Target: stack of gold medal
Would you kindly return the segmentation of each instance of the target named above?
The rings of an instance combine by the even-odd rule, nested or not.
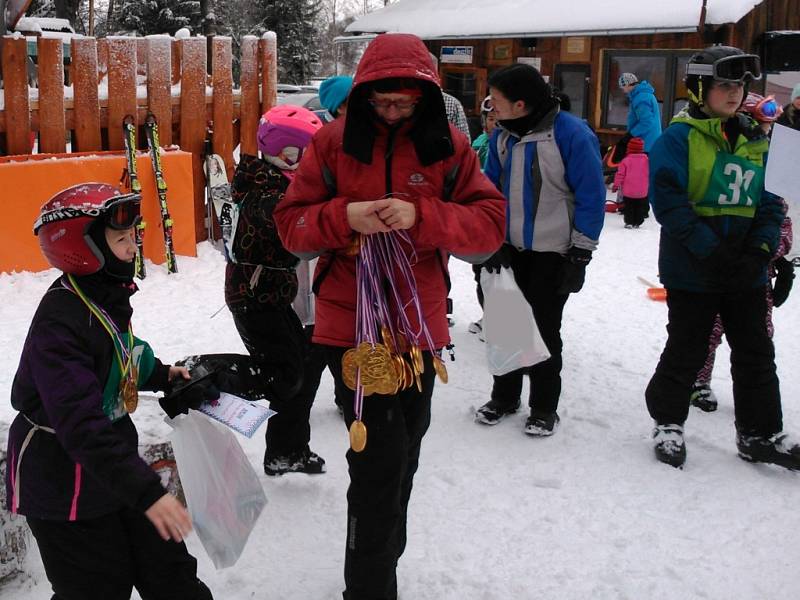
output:
[[[433,341],[423,318],[412,267],[404,248],[409,248],[414,256],[413,243],[406,232],[394,231],[385,234],[361,235],[354,239],[350,250],[356,257],[357,287],[356,347],[346,351],[342,358],[342,378],[346,386],[355,392],[354,408],[355,418],[350,427],[350,444],[353,451],[360,452],[367,446],[367,428],[361,419],[364,397],[374,395],[394,395],[413,386],[421,393],[424,364],[420,340],[424,340],[433,353]],[[442,382],[447,383],[447,370],[442,359],[434,353],[432,365]],[[409,309],[420,317],[418,329],[411,324],[406,313]]]

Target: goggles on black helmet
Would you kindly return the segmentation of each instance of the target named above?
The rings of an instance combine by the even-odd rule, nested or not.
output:
[[[128,229],[137,225],[141,222],[141,216],[140,212],[141,204],[141,196],[138,194],[125,194],[127,195],[116,196],[108,200],[103,206],[105,224],[109,227],[116,230],[123,230]]]
[[[716,81],[722,81],[742,83],[762,79],[760,59],[757,55],[747,54],[740,54],[723,57],[710,64],[695,63],[689,62],[686,67],[686,75],[705,76],[711,77]]]

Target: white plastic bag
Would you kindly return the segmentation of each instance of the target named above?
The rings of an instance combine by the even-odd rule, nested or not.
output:
[[[510,269],[502,268],[499,274],[488,272],[485,268],[481,272],[481,285],[484,296],[484,313],[482,325],[486,344],[487,358],[491,374],[500,375],[547,360],[551,356],[541,336],[530,305],[517,285]]]
[[[167,422],[174,428],[169,436],[174,452],[189,511],[195,529],[205,550],[217,569],[230,567],[237,561],[255,524],[267,501],[264,491],[257,475],[232,432],[227,428],[214,422],[199,412],[190,410],[188,415],[181,415]]]

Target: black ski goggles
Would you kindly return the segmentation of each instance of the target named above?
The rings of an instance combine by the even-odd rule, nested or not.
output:
[[[125,194],[127,195],[116,196],[110,199],[105,203],[103,208],[105,220],[105,224],[109,227],[116,230],[124,230],[138,225],[142,219],[140,211],[141,207],[141,196],[138,194]]]
[[[688,63],[686,67],[686,75],[705,76],[711,77],[716,81],[743,83],[762,79],[762,73],[759,56],[748,54],[727,56],[709,64]]]

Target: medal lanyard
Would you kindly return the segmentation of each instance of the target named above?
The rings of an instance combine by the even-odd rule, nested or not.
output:
[[[103,309],[92,302],[84,293],[77,284],[72,274],[67,274],[69,283],[63,282],[66,288],[73,292],[80,298],[90,311],[94,315],[116,343],[113,344],[116,356],[121,373],[121,379],[124,380],[130,369],[132,364],[133,339],[132,328],[129,321],[128,328],[128,344],[125,343],[118,328],[110,317]]]

